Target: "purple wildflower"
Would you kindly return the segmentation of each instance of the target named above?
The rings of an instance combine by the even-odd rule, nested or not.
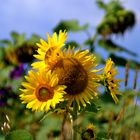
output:
[[[23,64],[20,64],[20,65],[14,68],[10,73],[10,78],[13,79],[17,79],[18,78],[22,76],[20,75],[22,75],[24,71],[24,67]]]

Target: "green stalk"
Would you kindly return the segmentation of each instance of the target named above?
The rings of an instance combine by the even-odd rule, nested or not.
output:
[[[73,112],[71,113],[72,117],[71,116],[72,130],[72,140],[77,140],[77,132],[75,130],[77,124],[76,123],[77,118],[78,108],[77,104],[74,100],[73,105]]]

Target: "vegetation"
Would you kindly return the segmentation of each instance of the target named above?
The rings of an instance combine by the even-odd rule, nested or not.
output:
[[[11,39],[6,39],[0,40],[0,123],[0,140],[42,140],[42,138],[45,140],[95,140],[140,140],[140,113],[139,102],[140,90],[137,91],[137,84],[138,74],[140,67],[140,62],[122,56],[118,56],[116,52],[123,52],[129,55],[135,56],[139,55],[118,44],[112,39],[113,35],[122,37],[127,32],[135,26],[136,18],[134,13],[124,8],[120,1],[115,0],[105,3],[101,0],[96,0],[97,6],[106,12],[102,20],[96,28],[94,34],[89,33],[90,24],[86,23],[82,26],[80,26],[77,20],[62,21],[52,29],[54,33],[51,37],[48,33],[47,41],[41,39],[40,35],[33,34],[27,39],[25,34],[19,34],[16,32],[11,32]],[[70,33],[74,34],[78,32],[83,32],[87,34],[87,39],[83,41],[83,44],[79,44],[76,39],[74,40],[66,40]],[[115,78],[119,74],[115,66],[122,67],[125,71],[124,75],[125,81]],[[133,70],[135,72],[134,81],[131,81],[132,85],[131,89],[127,88],[129,80],[129,70]],[[30,104],[30,99],[28,95],[33,95],[34,92],[39,101],[34,104]],[[107,60],[105,60],[102,54],[96,52],[97,47],[106,50]],[[50,87],[55,89],[55,93],[51,97],[51,91],[44,86],[45,83],[48,86],[57,84],[57,88],[52,86]],[[63,70],[61,65],[58,65],[61,59],[63,62],[63,66],[66,71]],[[120,89],[119,84],[125,84],[125,89]],[[48,93],[50,94],[49,98],[52,102],[48,104]],[[44,80],[44,75],[49,77],[50,79]],[[91,90],[84,89],[85,85]],[[101,69],[96,66],[96,64],[100,65]],[[35,89],[33,93],[31,88]],[[45,103],[43,107],[42,102]],[[88,67],[93,69],[88,69]],[[72,77],[76,79],[71,79]],[[26,92],[27,89],[29,93]]]

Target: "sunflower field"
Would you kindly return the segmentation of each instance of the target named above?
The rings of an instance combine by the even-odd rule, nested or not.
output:
[[[89,32],[90,26],[91,25],[87,24],[81,26],[77,20],[62,20],[52,29],[52,33],[47,32],[45,40],[39,34],[33,34],[27,38],[25,33],[19,33],[14,31],[10,33],[10,39],[1,39],[0,42],[0,140],[140,140],[140,86],[138,81],[140,66],[140,61],[119,55],[118,54],[124,53],[128,56],[136,56],[140,55],[116,43],[117,38],[117,37],[124,37],[127,32],[133,32],[133,29],[136,23],[136,16],[134,12],[124,8],[123,4],[117,0],[113,0],[107,3],[106,3],[101,0],[97,0],[96,3],[99,9],[104,11],[104,16],[96,28],[94,33]],[[80,33],[78,32],[87,34],[87,38],[82,44],[78,43],[77,39],[71,40],[68,38],[73,34]],[[133,73],[133,80],[129,80],[130,72]],[[106,51],[104,55],[97,49]],[[113,39],[114,35],[116,39]]]

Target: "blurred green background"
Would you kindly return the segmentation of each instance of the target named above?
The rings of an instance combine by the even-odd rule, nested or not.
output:
[[[70,45],[83,49],[89,49],[91,53],[95,54],[97,58],[97,62],[103,66],[107,58],[110,56],[118,67],[119,75],[118,77],[124,80],[121,84],[120,89],[124,94],[119,98],[120,101],[118,105],[115,105],[111,97],[106,94],[104,94],[89,107],[85,113],[80,115],[78,119],[78,127],[81,133],[88,123],[93,123],[96,128],[96,139],[100,139],[104,140],[108,139],[117,140],[139,140],[140,138],[139,100],[140,88],[139,82],[140,56],[139,40],[140,20],[139,2],[129,0],[120,2],[116,0],[100,1],[102,0],[93,1],[89,0],[85,1],[81,0],[73,1],[67,1],[62,0],[58,1],[32,0],[29,1],[25,0],[20,2],[16,0],[6,0],[1,3],[0,14],[1,12],[0,31],[0,125],[1,129],[0,134],[0,140],[28,140],[32,139],[41,140],[43,136],[44,140],[60,139],[61,125],[65,115],[61,112],[55,112],[51,114],[44,114],[43,112],[35,113],[25,108],[25,105],[22,105],[19,98],[21,82],[24,80],[24,76],[30,68],[31,63],[35,61],[33,54],[35,54],[37,49],[36,42],[39,42],[40,38],[46,39],[45,33],[47,32],[51,33],[56,32],[58,33],[60,29],[68,31],[68,38],[65,45],[66,49]],[[71,132],[70,126],[70,122],[68,119],[66,126],[66,130],[68,132],[68,140]],[[13,133],[8,133],[14,130],[17,130]]]

